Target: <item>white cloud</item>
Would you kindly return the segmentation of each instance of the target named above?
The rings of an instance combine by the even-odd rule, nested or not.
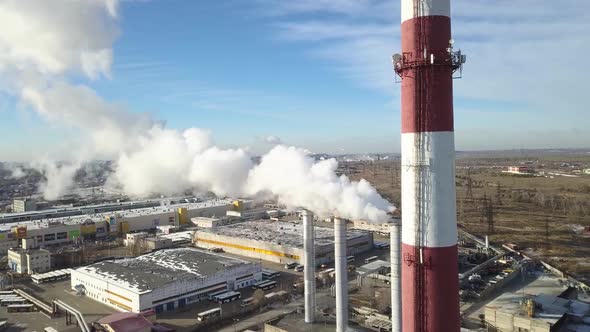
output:
[[[455,80],[456,108],[470,107],[475,104],[491,105],[505,112],[488,115],[495,121],[482,120],[482,124],[497,123],[504,117],[507,128],[511,126],[507,109],[529,112],[529,120],[524,126],[539,122],[561,127],[577,127],[577,118],[588,113],[585,95],[587,73],[577,63],[590,53],[590,45],[587,41],[590,30],[590,21],[587,14],[590,9],[590,2],[571,0],[553,2],[530,0],[517,1],[501,0],[491,3],[486,0],[457,0],[452,2],[453,36],[456,48],[461,48],[469,57],[461,80]],[[259,0],[262,11],[271,15],[276,38],[285,42],[298,43],[307,49],[307,55],[322,61],[345,77],[360,85],[384,91],[397,99],[400,87],[395,85],[389,56],[400,51],[400,19],[399,0],[377,0],[355,1],[350,0],[282,2]],[[590,140],[590,132],[581,137],[570,137],[560,142],[567,146],[573,138]],[[543,144],[555,144],[547,135],[538,140]],[[491,137],[501,135],[501,129],[496,131]],[[555,117],[558,112],[563,116]]]
[[[34,0],[25,1],[5,0],[0,2],[0,20],[2,28],[0,32],[0,70],[14,69],[24,71],[35,71],[41,74],[60,74],[73,71],[78,71],[92,78],[109,74],[108,69],[112,61],[111,46],[117,35],[115,21],[117,4],[117,0],[92,0],[56,1]]]
[[[146,114],[140,114],[127,112],[124,106],[106,102],[91,89],[83,85],[74,85],[61,81],[57,81],[38,88],[28,87],[23,88],[21,98],[46,119],[54,123],[83,130],[89,139],[84,153],[95,157],[110,158],[116,155],[119,151],[135,144],[134,138],[153,126],[154,121]]]
[[[18,97],[46,120],[68,127],[82,129],[90,134],[90,148],[83,154],[106,156],[110,156],[129,141],[124,137],[151,126],[151,121],[147,116],[121,112],[122,107],[106,102],[85,84],[72,84],[70,78],[82,76],[92,80],[111,77],[111,67],[113,60],[113,44],[118,34],[117,19],[118,0],[57,0],[53,1],[37,0],[23,1],[5,0],[0,2],[0,83],[1,91]]]
[[[280,144],[282,144],[282,142],[281,138],[273,135],[268,135],[270,136],[263,137],[263,141],[269,144],[275,145]]]
[[[394,16],[399,7],[399,1],[365,0],[311,0],[289,1],[257,0],[266,14],[278,16],[287,16],[295,14],[329,14],[342,15],[351,18],[365,18],[380,19]]]
[[[394,74],[391,64],[391,55],[395,53],[399,42],[399,33],[397,25],[390,22],[378,21],[374,23],[360,22],[346,18],[339,20],[335,19],[323,21],[313,20],[299,20],[282,22],[275,24],[279,28],[277,38],[292,42],[309,42],[309,48],[308,55],[324,60],[348,78],[364,86],[381,90],[390,93],[395,93]]]

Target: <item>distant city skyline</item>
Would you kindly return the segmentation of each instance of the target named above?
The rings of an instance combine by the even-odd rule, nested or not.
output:
[[[23,3],[0,2],[0,52],[9,56],[0,59],[0,160],[72,159],[86,139],[97,139],[96,127],[109,127],[111,122],[101,122],[101,114],[87,109],[122,108],[135,114],[144,113],[174,129],[196,127],[209,130],[215,143],[223,147],[244,147],[259,155],[278,143],[302,147],[314,153],[399,153],[400,115],[399,86],[396,82],[389,58],[399,50],[399,1],[309,0],[290,2],[263,0],[246,1],[130,0],[94,0],[88,3],[94,8],[84,17],[71,9],[80,22],[56,23],[46,3],[36,0]],[[457,150],[486,150],[590,147],[590,136],[586,93],[586,72],[568,58],[582,58],[589,50],[590,21],[586,18],[590,4],[578,1],[511,1],[457,0],[452,2],[455,46],[468,55],[462,80],[455,80],[455,129]],[[37,94],[48,86],[54,87],[64,82],[78,88],[83,97],[75,103],[55,93],[43,101]],[[116,119],[133,128],[138,119],[116,115]],[[63,104],[72,109],[56,115],[49,108],[64,108]],[[57,1],[65,9],[84,5]],[[94,38],[85,46],[82,32]],[[84,27],[79,36],[74,33],[77,23]],[[82,47],[80,55],[66,48]],[[21,22],[38,22],[24,28]]]

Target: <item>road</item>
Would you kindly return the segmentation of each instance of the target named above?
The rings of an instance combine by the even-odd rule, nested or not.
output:
[[[225,328],[218,330],[220,332],[230,332],[243,331],[255,327],[264,322],[270,321],[279,318],[296,311],[300,308],[303,308],[303,299],[299,299],[301,300],[294,301],[278,308],[263,313],[237,322]]]

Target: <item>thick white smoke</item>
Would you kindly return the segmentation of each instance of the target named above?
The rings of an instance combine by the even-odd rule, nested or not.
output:
[[[221,196],[238,196],[243,194],[243,187],[248,175],[248,172],[252,166],[251,157],[242,149],[228,149],[224,150],[216,147],[211,147],[193,159],[190,176],[190,181],[198,187],[207,189]]]
[[[0,0],[0,88],[3,92],[18,97],[41,116],[49,121],[77,129],[84,134],[79,151],[70,163],[38,163],[36,167],[48,180],[40,186],[46,199],[57,199],[73,186],[75,173],[86,161],[98,158],[115,160],[114,172],[109,182],[119,185],[128,195],[139,196],[180,193],[188,189],[210,191],[221,196],[272,196],[288,206],[307,208],[321,215],[337,214],[342,217],[354,219],[380,220],[386,218],[386,212],[393,209],[366,181],[352,182],[344,176],[336,176],[336,160],[315,161],[302,149],[277,145],[263,157],[259,165],[254,165],[251,156],[246,149],[224,149],[214,146],[209,131],[193,128],[182,131],[169,129],[146,115],[126,111],[123,106],[107,102],[86,85],[70,83],[72,76],[82,76],[92,80],[111,77],[113,54],[112,47],[117,34],[117,0]],[[269,136],[266,141],[272,144],[281,144],[279,137]]]
[[[379,195],[375,189],[366,181],[352,182],[345,176],[336,176],[337,163],[335,159],[322,160],[317,163],[304,149],[279,145],[263,156],[259,165],[254,165],[250,156],[244,149],[222,149],[206,144],[212,141],[203,132],[193,128],[182,133],[178,131],[154,127],[141,141],[141,145],[130,153],[121,153],[115,172],[115,177],[126,193],[139,196],[144,196],[155,193],[175,194],[186,189],[197,188],[209,191],[221,196],[273,197],[289,207],[305,207],[322,216],[328,216],[333,214],[352,219],[364,219],[374,221],[384,220],[388,218],[386,213],[393,210],[393,206]]]
[[[245,188],[246,194],[253,195],[264,193],[269,193],[278,198],[281,203],[294,207],[301,206],[313,211],[322,216],[336,215],[347,218],[354,219],[383,220],[387,219],[386,212],[393,211],[393,206],[379,195],[375,189],[366,181],[352,182],[345,175],[336,176],[337,163],[335,159],[322,160],[317,162],[309,156],[307,151],[301,148],[289,147],[279,145],[263,156],[260,164],[251,170]]]
[[[54,200],[58,199],[66,192],[73,187],[75,174],[80,169],[81,164],[76,162],[72,163],[62,164],[48,161],[44,161],[33,166],[37,169],[46,177],[47,181],[42,183],[40,189],[43,193],[43,197],[47,200]]]
[[[218,195],[241,195],[241,186],[245,181],[252,163],[249,155],[243,149],[229,150],[220,149],[212,145],[209,131],[191,128],[181,132],[177,130],[167,129],[160,126],[155,126],[139,137],[137,145],[122,151],[118,158],[114,178],[123,188],[126,193],[136,196],[145,196],[156,193],[165,194],[174,194],[189,189],[197,188],[206,191],[211,191]]]
[[[18,179],[23,178],[26,174],[26,173],[22,167],[18,166],[13,166],[15,167],[11,167],[7,168],[9,169],[11,173],[10,177],[14,179]]]
[[[386,213],[393,210],[392,205],[380,196],[376,190],[365,180],[357,182],[351,181],[345,176],[336,176],[337,163],[335,159],[329,159],[316,162],[305,149],[279,145],[263,156],[259,165],[254,165],[249,154],[244,149],[223,149],[205,144],[212,141],[195,128],[183,132],[155,127],[141,141],[141,145],[129,154],[123,153],[119,159],[115,172],[115,177],[126,193],[138,196],[144,196],[156,193],[174,194],[186,189],[197,188],[209,191],[221,196],[271,197],[290,207],[305,207],[322,216],[328,216],[333,214],[352,219],[363,219],[375,221],[388,219]],[[187,135],[188,132],[201,133],[198,135]],[[200,148],[192,148],[197,144]]]
[[[144,196],[154,193],[171,194],[180,192],[187,188],[188,172],[190,168],[190,159],[188,155],[190,143],[182,133],[175,130],[166,129],[159,126],[155,126],[146,132],[140,135],[136,146],[121,152],[118,158],[114,176],[116,182],[120,183],[125,192],[135,196]]]

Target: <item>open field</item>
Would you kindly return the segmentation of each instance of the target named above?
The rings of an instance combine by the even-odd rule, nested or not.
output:
[[[584,231],[584,226],[590,226],[590,175],[583,174],[582,170],[590,167],[590,154],[562,154],[534,155],[529,151],[528,154],[503,156],[497,153],[487,157],[481,154],[475,155],[464,155],[457,160],[456,176],[457,200],[457,216],[459,224],[475,235],[490,235],[490,241],[494,243],[514,243],[525,249],[530,255],[544,259],[580,277],[590,280],[590,237]],[[345,162],[340,164],[340,170],[354,179],[364,178],[376,186],[379,192],[397,206],[400,206],[400,159],[370,162]],[[537,171],[537,176],[515,175],[503,172],[510,166],[525,165]]]

